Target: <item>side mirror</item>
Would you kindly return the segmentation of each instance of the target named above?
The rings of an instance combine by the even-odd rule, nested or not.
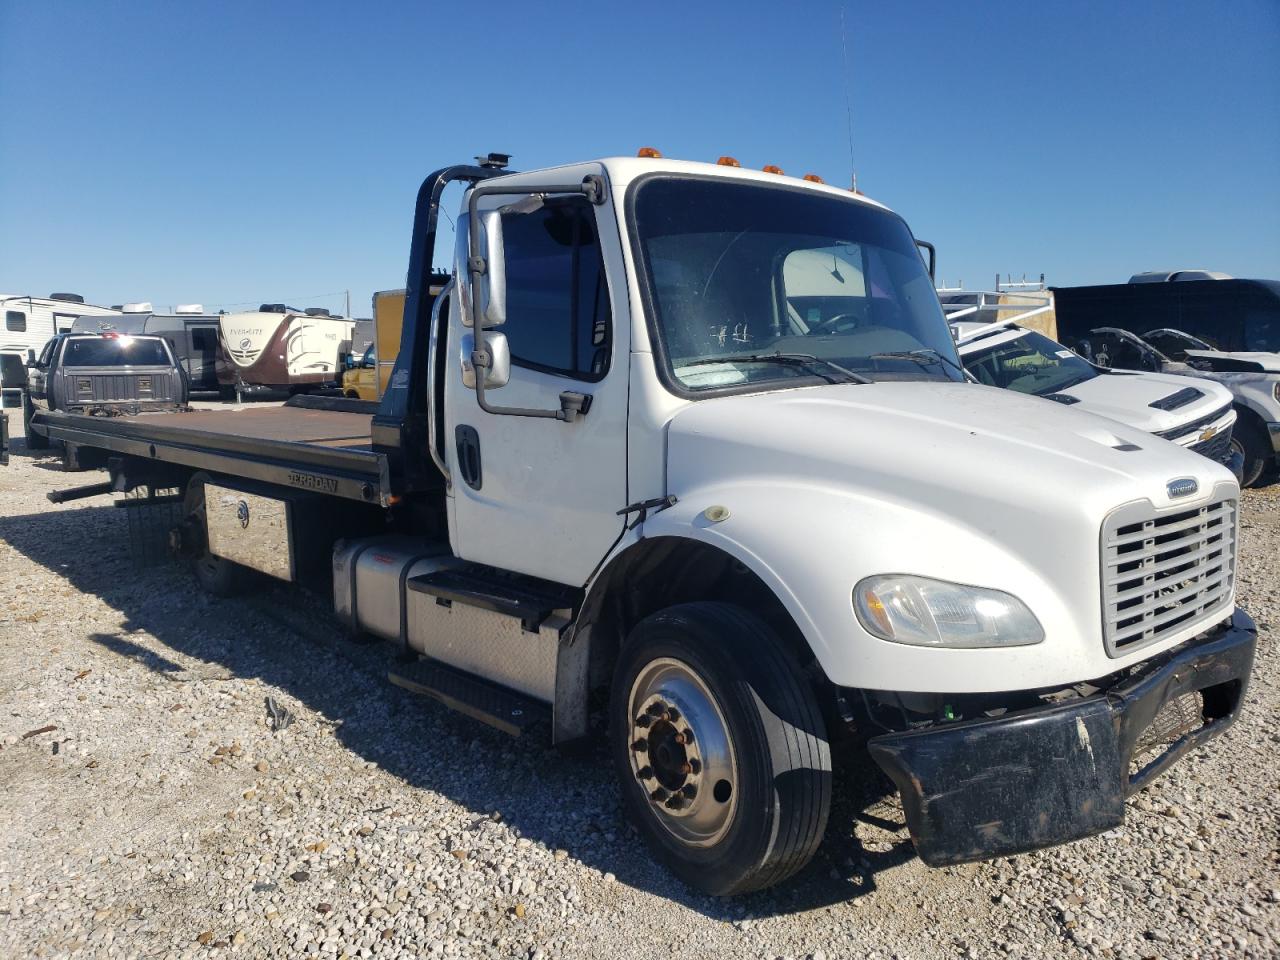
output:
[[[498,389],[508,384],[510,377],[510,354],[506,334],[492,331],[482,331],[479,335],[483,348],[488,355],[489,361],[485,368],[486,372],[484,382],[485,389]],[[464,386],[470,389],[476,389],[476,374],[471,355],[477,350],[477,335],[468,333],[463,335],[460,339],[462,376]]]
[[[936,250],[935,245],[927,241],[917,240],[916,245],[922,256],[922,260],[926,263],[929,275],[932,280],[936,280]]]
[[[478,224],[473,225],[469,263],[472,287],[470,325],[485,328],[498,326],[506,322],[505,295],[505,257],[501,213],[497,210],[480,213]]]

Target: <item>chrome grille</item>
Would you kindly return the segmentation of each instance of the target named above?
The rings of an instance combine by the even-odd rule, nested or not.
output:
[[[1127,505],[1111,513],[1104,523],[1102,540],[1103,612],[1104,641],[1109,656],[1119,657],[1158,641],[1194,623],[1209,620],[1213,614],[1229,612],[1232,599],[1235,559],[1237,501],[1231,496],[1194,508],[1156,510],[1148,501]]]

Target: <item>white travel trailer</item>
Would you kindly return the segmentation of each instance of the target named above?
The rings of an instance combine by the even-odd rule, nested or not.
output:
[[[47,341],[58,333],[69,331],[78,316],[113,314],[117,309],[85,303],[81,295],[66,293],[54,293],[47,297],[35,297],[28,295],[0,294],[0,309],[4,315],[4,324],[0,334],[0,352],[18,354],[25,359],[28,350],[39,351]]]
[[[220,345],[217,374],[220,387],[229,392],[238,385],[298,392],[340,380],[344,356],[350,352],[355,323],[350,317],[335,317],[314,312],[303,313],[287,308],[282,312],[264,310],[220,316]]]

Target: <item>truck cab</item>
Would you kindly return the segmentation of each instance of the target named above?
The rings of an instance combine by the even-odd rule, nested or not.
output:
[[[419,190],[399,352],[374,416],[342,400],[111,421],[41,413],[39,421],[110,468],[116,488],[184,484],[186,518],[171,538],[209,589],[226,592],[245,568],[296,581],[330,549],[335,614],[354,632],[385,638],[403,655],[389,679],[516,735],[544,728],[556,744],[599,735],[591,711],[602,704],[623,802],[655,856],[695,888],[720,896],[769,887],[799,872],[823,841],[835,779],[861,775],[833,746],[846,741],[864,750],[896,784],[916,850],[930,866],[1008,855],[1105,831],[1123,822],[1125,798],[1235,721],[1251,671],[1257,630],[1234,604],[1238,485],[1226,467],[1120,423],[967,379],[917,242],[901,216],[853,192],[767,170],[667,160],[650,152],[515,174],[499,155],[433,172]],[[446,286],[433,285],[436,225],[445,186],[465,186]]]

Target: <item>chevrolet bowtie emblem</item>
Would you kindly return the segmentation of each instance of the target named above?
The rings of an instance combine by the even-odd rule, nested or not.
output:
[[[1199,436],[1200,441],[1207,441],[1213,438],[1218,432],[1216,427],[1210,426],[1203,431]]]

